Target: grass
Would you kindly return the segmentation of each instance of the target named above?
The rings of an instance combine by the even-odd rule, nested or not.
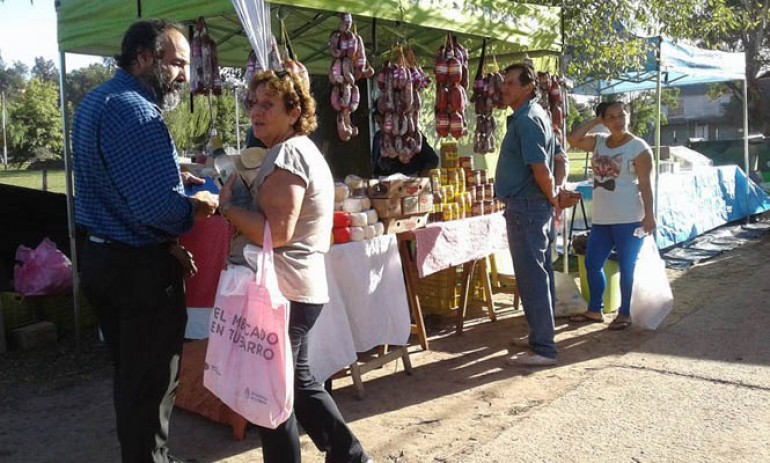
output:
[[[0,184],[10,185],[39,190],[44,190],[43,185],[43,171],[10,168],[4,169],[0,169]],[[66,193],[66,183],[64,170],[47,170],[47,191],[57,193]]]
[[[569,161],[569,169],[568,182],[579,182],[586,179],[585,171],[586,159],[590,154],[590,153],[579,151],[571,151],[568,153]],[[589,161],[589,169],[590,167],[590,159]]]

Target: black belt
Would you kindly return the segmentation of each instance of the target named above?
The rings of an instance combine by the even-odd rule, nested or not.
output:
[[[138,246],[131,245],[96,235],[88,234],[88,241],[96,244],[131,251],[159,251],[157,250],[167,251],[172,243],[170,242],[165,242],[153,244]]]

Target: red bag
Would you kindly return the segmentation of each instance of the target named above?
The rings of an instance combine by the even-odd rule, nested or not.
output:
[[[231,408],[249,421],[260,426],[274,429],[289,418],[293,410],[294,386],[293,357],[288,333],[289,315],[289,303],[279,290],[274,267],[272,241],[269,226],[266,222],[263,247],[258,259],[256,280],[248,268],[233,266],[222,272],[209,328],[209,338],[204,369],[204,386]]]

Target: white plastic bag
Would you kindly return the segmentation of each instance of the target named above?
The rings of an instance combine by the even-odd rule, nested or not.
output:
[[[640,328],[654,330],[658,328],[673,308],[673,296],[665,269],[665,263],[661,258],[653,237],[649,235],[645,237],[637,261],[634,272],[634,281],[630,306],[632,324]]]
[[[580,314],[587,310],[587,305],[578,288],[573,277],[567,274],[559,272],[554,272],[554,276],[556,293],[556,300],[554,306],[554,318],[565,317]]]

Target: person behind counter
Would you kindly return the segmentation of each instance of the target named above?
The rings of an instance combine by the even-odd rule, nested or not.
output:
[[[628,131],[629,113],[625,103],[618,101],[600,104],[597,108],[597,117],[573,131],[567,139],[571,145],[583,150],[593,152],[592,165],[594,174],[592,227],[590,232],[585,256],[586,276],[591,296],[587,312],[569,318],[574,322],[602,322],[603,295],[607,282],[602,268],[613,248],[617,251],[620,271],[621,303],[618,314],[608,327],[612,330],[623,330],[631,325],[630,305],[635,265],[643,241],[634,233],[640,227],[645,234],[652,233],[656,227],[653,209],[652,180],[653,161],[651,149],[646,142]],[[609,133],[588,133],[601,123],[608,128]]]
[[[274,255],[279,287],[290,303],[289,332],[295,367],[295,392],[294,413],[287,421],[274,430],[259,427],[263,451],[263,460],[267,463],[301,462],[298,423],[307,432],[319,450],[326,453],[326,463],[364,463],[372,461],[346,423],[333,399],[311,373],[308,355],[308,334],[329,298],[324,259],[330,245],[329,235],[333,222],[334,184],[330,169],[321,153],[307,136],[316,129],[315,103],[307,83],[291,73],[267,71],[256,74],[250,83],[248,103],[254,135],[269,148],[251,189],[254,199],[248,208],[233,203],[233,188],[237,181],[235,175],[226,183],[220,193],[220,212],[238,231],[231,244],[230,264],[246,265],[243,249],[249,243],[261,246],[265,224],[269,222],[274,246]]]
[[[380,129],[382,126],[382,116],[377,109],[377,100],[373,105],[374,110],[373,117],[378,129],[373,136],[372,149],[372,173],[374,177],[388,176],[396,173],[400,173],[410,176],[419,176],[426,177],[430,175],[429,170],[439,167],[439,156],[427,141],[423,133],[421,151],[412,157],[410,161],[405,164],[401,162],[396,158],[386,158],[381,156],[381,142],[382,134]]]
[[[196,218],[205,218],[214,213],[217,203],[214,196],[204,191],[190,198],[184,195],[183,180],[191,177],[180,174],[177,152],[161,113],[172,109],[180,99],[179,90],[187,79],[189,45],[184,35],[175,27],[164,21],[153,20],[133,23],[124,35],[120,55],[116,57],[118,69],[113,78],[87,95],[75,114],[72,133],[76,187],[75,222],[89,233],[81,257],[81,288],[96,312],[100,329],[114,361],[114,401],[118,436],[123,462],[176,462],[168,453],[167,443],[170,417],[175,397],[187,317],[183,277],[196,271],[191,256],[176,244],[177,237],[191,229]]]

